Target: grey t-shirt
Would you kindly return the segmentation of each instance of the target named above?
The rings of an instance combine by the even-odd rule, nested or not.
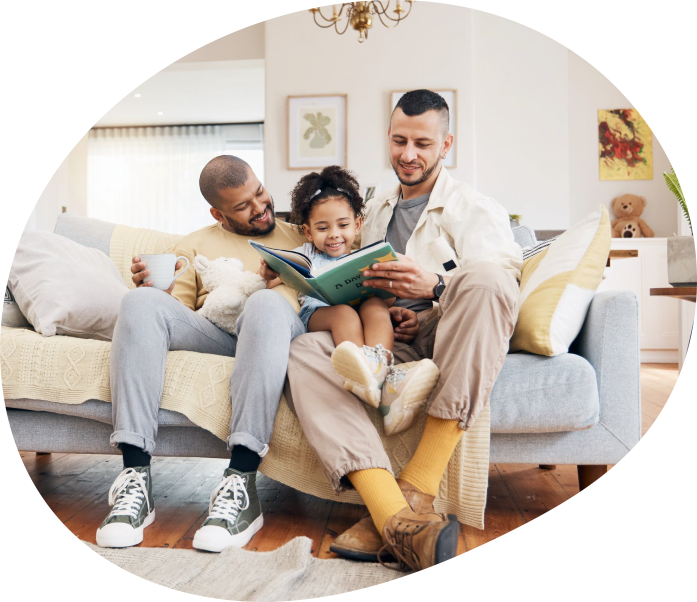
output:
[[[413,232],[430,198],[430,193],[405,201],[400,195],[387,229],[386,239],[398,253],[405,254],[407,243]],[[417,312],[432,308],[433,302],[429,299],[398,299],[394,305],[407,308]]]

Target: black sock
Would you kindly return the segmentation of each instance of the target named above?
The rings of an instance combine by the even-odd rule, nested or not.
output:
[[[231,452],[231,458],[229,468],[232,468],[240,472],[256,472],[261,462],[261,458],[257,453],[242,445],[234,445]]]
[[[121,449],[123,456],[123,461],[124,469],[128,468],[145,466],[149,466],[151,461],[151,456],[140,448],[126,443],[121,443],[117,446]]]

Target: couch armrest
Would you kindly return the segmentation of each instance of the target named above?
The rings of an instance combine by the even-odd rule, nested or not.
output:
[[[600,414],[598,426],[603,427],[629,450],[639,441],[641,433],[640,352],[639,346],[638,303],[635,295],[627,291],[607,291],[596,294],[591,304],[583,328],[569,350],[583,357],[592,365],[596,372],[600,403]]]

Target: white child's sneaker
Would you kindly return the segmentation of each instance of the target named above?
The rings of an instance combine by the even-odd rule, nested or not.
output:
[[[366,346],[360,348],[352,342],[345,341],[336,348],[332,355],[332,364],[337,373],[346,379],[344,387],[355,395],[362,401],[375,408],[379,406],[381,398],[381,390],[389,369],[394,361],[392,353],[379,344],[374,347]]]
[[[412,424],[429,398],[439,379],[440,373],[435,363],[429,359],[423,359],[410,368],[400,365],[391,367],[381,392],[382,396],[379,408],[382,415],[385,434],[389,436],[407,430]]]

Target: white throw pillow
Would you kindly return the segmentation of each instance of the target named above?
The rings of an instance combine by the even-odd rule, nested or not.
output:
[[[115,265],[102,251],[84,246],[60,235],[38,231],[25,231],[22,236],[11,268],[8,285],[21,311],[38,332],[46,336],[58,334],[105,340],[111,340],[122,297],[128,289]]]

